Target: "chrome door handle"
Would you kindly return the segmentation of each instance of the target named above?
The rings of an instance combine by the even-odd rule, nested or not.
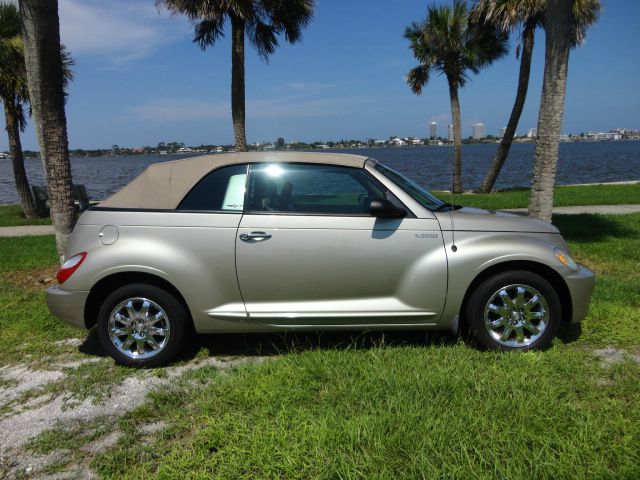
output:
[[[239,238],[243,241],[260,240],[264,240],[268,239],[272,237],[272,235],[264,232],[252,232],[250,233],[246,233],[240,234]]]

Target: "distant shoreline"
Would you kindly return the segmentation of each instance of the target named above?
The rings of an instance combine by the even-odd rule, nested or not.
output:
[[[216,150],[216,146],[192,147],[192,152],[159,150],[154,147],[122,148],[118,153],[108,149],[76,149],[70,150],[70,158],[124,157],[138,155],[163,155],[172,156],[179,155],[186,156],[214,155],[228,153],[234,153],[233,145],[225,145],[222,151]],[[328,143],[336,143],[331,146],[318,142],[307,144],[299,143],[300,147],[289,146],[283,149],[267,148],[250,146],[249,151],[330,151],[350,149],[384,149],[452,147],[454,143],[442,140],[440,144],[430,144],[426,143],[418,144],[395,145],[391,144],[383,145],[350,144],[334,142]],[[563,141],[559,144],[590,143],[596,144],[607,143],[638,142],[640,138],[610,139],[603,139],[597,140],[577,138]],[[488,145],[498,145],[500,140],[475,140],[463,139],[463,146]],[[25,160],[41,159],[37,152],[26,150],[23,152]],[[520,144],[534,144],[534,140],[527,138],[516,138],[513,143]],[[0,159],[11,159],[7,152],[0,152]],[[80,151],[86,153],[78,153]]]

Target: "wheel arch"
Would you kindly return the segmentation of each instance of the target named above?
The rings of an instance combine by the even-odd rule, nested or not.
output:
[[[499,263],[490,266],[481,272],[472,280],[465,293],[460,309],[460,326],[466,327],[466,321],[464,314],[468,302],[474,290],[483,282],[488,278],[504,272],[518,270],[528,271],[540,275],[550,283],[558,293],[560,299],[562,311],[562,323],[567,324],[571,322],[573,308],[571,296],[569,289],[565,281],[559,273],[552,268],[544,264],[531,261],[514,260]]]
[[[144,272],[131,271],[114,273],[99,280],[91,289],[86,301],[84,311],[84,322],[87,329],[92,328],[97,322],[97,316],[101,305],[105,298],[114,290],[125,285],[135,283],[142,283],[152,285],[166,290],[175,296],[183,305],[188,315],[191,326],[193,329],[193,321],[189,307],[183,296],[176,287],[166,280],[156,275]]]

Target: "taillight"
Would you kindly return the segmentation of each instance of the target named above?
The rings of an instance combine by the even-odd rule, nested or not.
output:
[[[87,253],[85,252],[81,252],[67,259],[57,272],[57,278],[58,284],[64,283],[77,269],[82,263],[86,257]]]

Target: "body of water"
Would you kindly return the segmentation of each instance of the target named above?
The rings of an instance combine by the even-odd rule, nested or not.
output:
[[[569,184],[640,180],[640,141],[621,141],[617,142],[585,142],[561,144],[557,172],[557,185]],[[434,147],[420,146],[416,147],[402,147],[330,150],[336,152],[351,153],[374,157],[430,189],[437,190],[448,189],[451,184],[451,163],[453,156],[453,148],[449,146]],[[150,164],[182,158],[190,155],[131,155],[133,156],[71,158],[73,181],[85,185],[91,199],[103,199],[131,181]],[[530,144],[514,144],[496,185],[497,188],[530,187],[534,154],[534,145]],[[497,149],[495,144],[487,145],[463,145],[463,183],[466,190],[477,190]],[[0,164],[0,203],[18,203],[10,159],[1,159]],[[25,164],[29,181],[34,185],[46,185],[41,161],[37,159],[27,159]]]

